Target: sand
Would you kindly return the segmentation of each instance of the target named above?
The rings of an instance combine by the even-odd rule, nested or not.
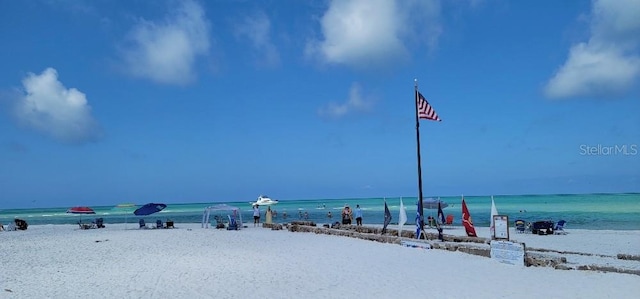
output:
[[[108,224],[104,229],[79,230],[76,225],[31,225],[27,231],[0,232],[0,248],[2,264],[0,272],[0,298],[312,298],[514,298],[636,298],[640,292],[640,275],[518,266],[498,262],[494,259],[456,252],[423,249],[328,235],[249,227],[240,231],[231,231],[200,228],[200,224],[176,224],[176,229],[138,230],[131,224]],[[526,234],[512,234],[512,238],[534,247],[598,254],[608,256],[620,253],[640,255],[640,231],[605,231],[571,230],[565,236],[541,236]],[[581,256],[576,263],[603,263],[602,256]],[[618,261],[617,266],[638,270],[640,261]],[[461,228],[444,230],[450,234],[465,234]],[[479,236],[488,235],[488,229],[478,228]]]

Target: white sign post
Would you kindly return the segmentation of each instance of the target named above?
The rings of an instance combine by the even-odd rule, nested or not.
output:
[[[495,259],[502,263],[510,264],[520,266],[525,266],[524,256],[525,258],[525,246],[524,244],[507,241],[496,240],[492,240],[490,244],[491,249],[490,254],[492,259]]]
[[[508,216],[504,215],[494,215],[493,217],[494,227],[492,238],[494,240],[509,240],[509,227]]]

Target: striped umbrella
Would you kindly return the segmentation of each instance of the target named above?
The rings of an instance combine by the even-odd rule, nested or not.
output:
[[[76,206],[78,207],[73,207],[69,209],[66,211],[67,213],[78,214],[95,214],[95,211],[92,209],[88,207],[80,206]]]
[[[66,213],[77,214],[95,214],[95,211],[92,209],[88,207],[82,206],[78,206],[70,208],[66,211]],[[81,220],[81,215],[80,217],[80,222]]]

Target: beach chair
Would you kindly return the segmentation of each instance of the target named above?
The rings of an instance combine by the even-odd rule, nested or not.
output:
[[[167,220],[165,226],[166,224],[165,228],[169,229],[170,228],[174,228],[174,222],[171,220]]]
[[[16,231],[17,229],[14,223],[12,222],[10,223],[9,223],[6,229],[6,231]]]
[[[238,230],[238,225],[234,216],[233,218],[231,215],[227,215],[229,220],[228,227],[227,225],[227,230]]]
[[[226,226],[224,222],[223,217],[219,215],[217,215],[213,218],[216,220],[216,228],[219,229],[224,229]]]
[[[139,222],[139,228],[141,229],[145,229],[147,228],[144,219],[140,219]]]
[[[531,231],[533,234],[542,235],[546,235],[553,234],[554,228],[554,223],[551,221],[535,221],[537,222],[533,222]]]
[[[156,219],[156,223],[155,228],[158,229],[163,228],[163,223],[162,221],[158,219],[157,221]]]
[[[518,219],[519,220],[515,220],[514,224],[515,224],[517,234],[518,233],[525,233],[526,224],[524,220]]]
[[[95,223],[96,222],[88,223],[83,223],[80,221],[78,221],[79,228],[83,230],[96,228]]]
[[[560,220],[556,225],[554,230],[554,234],[559,235],[563,235],[567,233],[564,231],[564,227],[566,223],[566,221],[564,220]]]
[[[14,219],[15,225],[18,230],[27,230],[28,226],[28,224],[25,220],[19,219],[15,218],[17,219]]]
[[[436,219],[430,216],[428,218],[428,224],[429,228],[432,228],[437,227]]]
[[[96,227],[99,228],[105,228],[104,223],[104,222],[103,218],[96,218],[95,223]]]
[[[452,214],[450,214],[446,216],[446,220],[445,225],[447,226],[451,226],[453,225],[454,217]]]

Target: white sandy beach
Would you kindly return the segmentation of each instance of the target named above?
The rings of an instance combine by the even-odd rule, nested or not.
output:
[[[0,250],[3,254],[0,275],[0,298],[307,298],[429,298],[636,298],[640,292],[640,275],[517,266],[500,263],[493,259],[463,253],[420,249],[343,237],[309,233],[291,232],[249,227],[240,231],[231,231],[200,228],[200,224],[176,224],[177,229],[143,230],[133,229],[138,224],[108,224],[105,229],[78,230],[74,225],[33,225],[26,231],[0,232]],[[580,256],[569,262],[584,263],[610,263],[629,269],[639,269],[640,262],[617,260],[606,258],[619,253],[640,255],[640,231],[605,231],[569,230],[569,234],[560,236],[541,236],[526,234],[512,234],[511,238],[525,243],[530,247],[598,254],[606,257]],[[446,234],[464,234],[463,228],[445,229]],[[479,236],[488,236],[488,228],[477,228]]]

